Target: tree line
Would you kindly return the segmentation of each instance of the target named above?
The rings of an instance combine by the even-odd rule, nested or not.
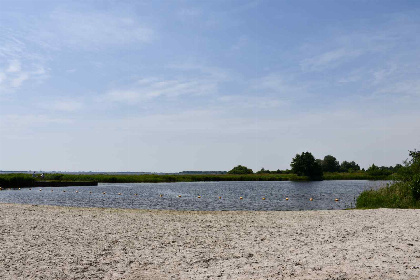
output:
[[[400,163],[390,167],[382,166],[380,167],[373,164],[366,170],[362,168],[354,161],[344,161],[340,163],[333,155],[327,155],[322,159],[317,159],[309,152],[303,152],[300,154],[296,154],[290,165],[291,169],[271,171],[263,168],[255,173],[258,174],[296,174],[300,176],[306,176],[314,180],[321,180],[324,172],[335,173],[343,173],[366,172],[372,176],[388,176],[396,172],[403,167]],[[254,174],[253,170],[242,165],[238,165],[228,172],[230,174]]]

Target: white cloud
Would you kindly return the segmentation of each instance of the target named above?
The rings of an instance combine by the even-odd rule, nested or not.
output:
[[[21,70],[21,65],[19,61],[16,60],[12,61],[11,61],[7,70],[5,71],[13,73],[18,72],[22,71]]]
[[[13,88],[17,88],[21,87],[22,83],[27,80],[29,79],[29,75],[26,73],[18,73],[20,74],[10,80],[10,86]]]
[[[15,61],[11,62],[6,70],[0,73],[0,94],[5,93],[9,93],[14,92],[22,87],[27,81],[31,80],[34,82],[40,82],[48,77],[48,73],[46,69],[42,66],[38,65],[22,65],[21,62]],[[1,67],[1,60],[0,65]]]

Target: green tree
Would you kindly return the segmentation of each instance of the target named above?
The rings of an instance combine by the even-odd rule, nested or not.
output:
[[[291,164],[290,164],[292,168],[292,172],[300,176],[308,176],[310,179],[315,180],[321,180],[323,175],[322,167],[321,166],[315,159],[313,155],[309,152],[304,152],[301,154],[296,154],[295,158],[293,158]]]
[[[353,161],[349,162],[347,161],[343,161],[340,166],[340,172],[349,172],[356,171],[360,170],[360,166]]]
[[[270,174],[271,173],[270,170],[267,170],[263,168],[261,170],[256,172],[258,174]]]
[[[420,200],[420,151],[413,150],[415,151],[409,151],[409,155],[411,156],[411,160],[405,160],[403,166],[398,169],[398,180],[406,184],[409,184],[412,191],[413,198],[416,200]]]
[[[322,161],[322,170],[325,172],[338,172],[340,169],[340,167],[339,163],[335,157],[331,155],[326,155]]]
[[[244,166],[240,165],[238,165],[228,172],[230,174],[251,174],[253,173],[252,169],[250,169]]]
[[[383,167],[379,167],[374,164],[373,164],[366,170],[369,175],[374,176],[387,176],[392,174],[392,170],[391,172],[387,167],[381,166]]]

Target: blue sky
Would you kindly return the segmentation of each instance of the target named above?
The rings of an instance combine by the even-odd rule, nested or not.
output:
[[[408,157],[408,151],[420,147],[420,1],[109,1],[2,1],[0,5],[0,170],[137,171],[228,170],[239,163],[254,169],[287,169],[296,152],[311,151],[318,159],[330,154],[340,160],[356,161],[365,168],[374,163],[378,165],[395,165]]]

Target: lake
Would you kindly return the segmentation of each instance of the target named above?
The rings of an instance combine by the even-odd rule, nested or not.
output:
[[[130,208],[147,209],[196,210],[249,210],[268,211],[344,209],[354,207],[356,198],[365,189],[376,189],[386,185],[387,181],[341,180],[337,181],[296,182],[287,181],[271,182],[204,182],[154,183],[102,183],[97,186],[69,187],[54,187],[11,189],[0,191],[0,203],[6,203],[90,207]]]

